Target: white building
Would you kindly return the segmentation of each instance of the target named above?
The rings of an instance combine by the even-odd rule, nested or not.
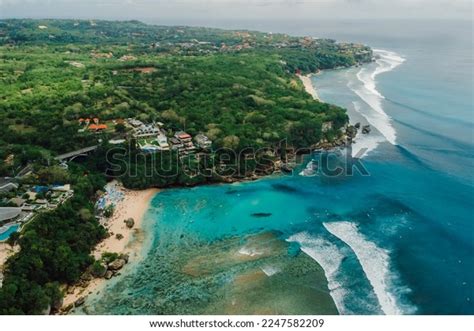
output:
[[[143,125],[141,126],[136,128],[134,134],[135,137],[138,138],[155,137],[162,133],[161,132],[158,128],[152,125]]]
[[[203,149],[207,149],[211,148],[212,144],[212,141],[206,136],[202,134],[198,134],[195,138],[195,141],[198,147]]]
[[[168,138],[162,133],[160,133],[157,138],[157,141],[159,146],[161,150],[169,150],[170,148],[168,141]]]

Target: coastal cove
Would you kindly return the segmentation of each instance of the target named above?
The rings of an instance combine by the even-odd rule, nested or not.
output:
[[[0,133],[2,143],[2,224],[10,237],[0,244],[0,314],[181,315],[199,314],[326,315],[474,314],[474,224],[472,220],[474,150],[472,110],[472,63],[465,23],[443,22],[446,47],[439,47],[439,22],[410,22],[392,30],[376,21],[353,30],[313,21],[295,28],[269,24],[261,32],[142,24],[138,21],[40,20],[0,20],[0,49],[5,50],[4,65],[12,83],[0,83],[5,91],[0,116],[7,124]],[[43,82],[43,71],[49,74],[40,89],[24,83],[25,76],[37,85]],[[327,32],[330,39],[317,38]]]
[[[138,21],[75,20],[60,19],[1,19],[0,24],[0,47],[5,54],[3,67],[8,79],[1,80],[2,97],[0,117],[5,124],[0,132],[2,162],[1,168],[1,224],[22,225],[20,231],[9,234],[7,244],[17,249],[3,264],[0,291],[0,314],[45,314],[66,313],[83,306],[87,297],[100,291],[97,278],[114,279],[108,283],[118,283],[123,273],[134,265],[128,246],[136,244],[134,223],[139,221],[120,208],[116,216],[113,205],[120,207],[117,199],[126,194],[105,184],[116,178],[128,189],[183,187],[257,179],[276,171],[291,172],[293,151],[317,147],[328,148],[350,144],[356,131],[349,124],[344,108],[314,100],[295,74],[306,74],[322,69],[354,66],[373,61],[373,51],[366,45],[328,39],[240,30],[227,30],[199,27],[148,25]],[[254,216],[261,219],[269,218],[270,213],[256,212]],[[133,205],[143,214],[147,206]],[[162,165],[149,173],[150,165]],[[329,311],[335,312],[334,306],[326,306]]]
[[[153,198],[146,216],[152,241],[142,263],[127,271],[111,286],[85,303],[87,314],[239,314],[271,313],[410,314],[472,314],[473,280],[471,198],[474,193],[470,171],[472,142],[467,141],[470,103],[467,92],[453,103],[450,115],[443,106],[427,105],[416,95],[429,93],[434,100],[450,100],[449,82],[433,78],[430,68],[441,67],[448,57],[439,54],[430,58],[431,63],[425,63],[424,52],[436,46],[429,44],[391,44],[388,36],[386,44],[375,42],[381,55],[379,62],[359,68],[324,71],[311,79],[321,99],[347,108],[352,122],[372,123],[371,135],[357,137],[351,151],[366,149],[361,160],[371,176],[354,175],[334,178],[298,175],[306,164],[295,170],[295,175],[267,178],[252,182],[165,190]],[[469,86],[469,76],[462,76],[454,60],[445,65]],[[465,123],[446,122],[453,113]]]
[[[142,256],[142,251],[146,245],[148,239],[144,229],[144,215],[149,207],[150,201],[159,191],[158,189],[150,189],[139,191],[133,191],[125,189],[115,181],[107,184],[109,194],[115,196],[112,202],[114,206],[114,213],[112,217],[108,219],[104,219],[104,226],[109,233],[109,237],[100,242],[95,248],[92,254],[96,260],[100,260],[104,253],[114,253],[120,255],[128,255],[127,267],[131,268],[135,264],[140,263]],[[69,312],[77,304],[78,300],[82,301],[89,295],[100,292],[106,284],[107,280],[103,277],[94,277],[94,278],[83,280],[75,286],[68,286],[63,302],[63,312]],[[133,225],[130,229],[124,222],[129,219],[133,219]]]

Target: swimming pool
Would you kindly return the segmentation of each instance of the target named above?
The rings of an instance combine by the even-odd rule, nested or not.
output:
[[[10,234],[15,232],[18,231],[19,227],[19,225],[17,224],[13,224],[9,225],[6,225],[6,230],[2,227],[0,227],[0,241],[3,241],[9,238]]]

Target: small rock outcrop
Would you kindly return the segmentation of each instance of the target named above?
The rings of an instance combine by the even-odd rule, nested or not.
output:
[[[348,138],[349,139],[351,140],[355,138],[357,134],[358,129],[354,126],[348,126],[346,130],[346,134]]]
[[[74,302],[74,307],[78,307],[84,304],[86,299],[86,297],[81,297]]]
[[[364,125],[362,128],[362,134],[367,134],[371,132],[371,128],[370,125]]]
[[[129,255],[127,254],[120,254],[119,257],[119,259],[121,259],[125,261],[125,263],[128,263],[129,261]]]
[[[127,262],[123,259],[119,258],[115,260],[108,264],[108,269],[114,271],[120,270],[126,263]]]
[[[125,220],[124,221],[125,225],[126,223],[127,228],[132,229],[135,224],[135,222],[133,218],[129,218]]]

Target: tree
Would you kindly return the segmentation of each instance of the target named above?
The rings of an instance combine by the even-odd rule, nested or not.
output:
[[[7,240],[7,243],[12,247],[17,243],[20,237],[20,233],[18,232],[12,232]]]
[[[69,180],[69,176],[68,171],[58,166],[51,166],[49,167],[44,167],[37,171],[38,180],[39,180],[41,184],[67,183]]]
[[[114,206],[112,205],[110,205],[106,207],[103,212],[104,217],[109,218],[113,216],[114,210]]]
[[[124,124],[123,123],[119,123],[115,125],[115,131],[119,133],[121,133],[125,132],[126,128]]]
[[[223,147],[226,148],[234,150],[238,148],[240,141],[239,137],[238,137],[234,135],[229,135],[231,136],[226,136],[223,140]]]

